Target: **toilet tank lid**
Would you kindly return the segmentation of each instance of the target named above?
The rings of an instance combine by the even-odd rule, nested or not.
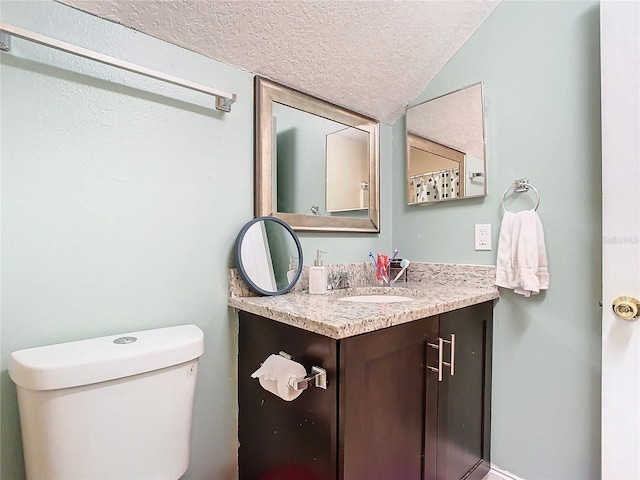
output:
[[[16,384],[24,388],[34,390],[51,390],[91,384],[157,370],[193,360],[201,356],[204,350],[203,331],[195,325],[181,325],[177,326],[120,334],[27,349],[14,352],[10,355],[9,368],[9,375]]]

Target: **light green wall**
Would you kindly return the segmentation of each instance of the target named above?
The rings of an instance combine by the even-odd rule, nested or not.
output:
[[[433,205],[428,207],[407,207],[404,203],[404,167],[403,120],[394,125],[393,244],[408,258],[424,261],[483,264],[495,264],[497,242],[502,216],[500,203],[503,192],[517,178],[528,177],[541,194],[540,215],[544,226],[550,271],[550,289],[538,297],[528,299],[503,290],[495,311],[493,373],[492,462],[525,479],[594,479],[600,477],[600,370],[601,220],[599,32],[599,6],[597,2],[522,2],[504,1],[430,84],[420,99],[428,99],[478,81],[485,81],[488,140],[488,196],[483,199]],[[474,223],[491,223],[494,249],[490,252],[473,251]],[[513,210],[531,206],[532,194],[523,194],[519,199],[508,204]]]
[[[252,217],[253,139],[253,75],[52,2],[1,2],[2,20],[239,95],[229,115],[214,112],[210,98],[16,41],[13,55],[1,55],[2,252],[1,387],[2,464],[0,478],[23,479],[15,390],[6,373],[8,353],[19,348],[181,323],[195,323],[204,330],[206,342],[196,395],[192,460],[187,478],[236,478],[237,427],[235,316],[226,306],[227,278],[233,241],[242,224]],[[326,263],[367,261],[367,251],[388,251],[397,246],[403,257],[424,261],[493,264],[501,215],[500,196],[514,179],[527,176],[543,195],[539,212],[544,223],[551,273],[551,289],[540,297],[527,300],[505,291],[496,307],[494,361],[493,462],[527,479],[583,479],[599,477],[600,269],[600,164],[598,4],[594,2],[503,2],[422,95],[425,99],[480,80],[485,81],[488,117],[489,196],[483,199],[411,208],[405,206],[403,122],[381,128],[381,235],[302,234],[306,266],[317,248],[328,251]],[[494,251],[473,252],[473,223],[492,223]]]
[[[239,95],[230,115],[214,111],[212,98],[16,40],[12,54],[1,54],[2,251],[1,346],[1,479],[16,480],[24,477],[15,389],[7,374],[9,352],[28,347],[191,322],[205,330],[205,344],[196,391],[191,464],[186,479],[235,479],[237,470],[236,314],[227,307],[227,277],[233,243],[242,225],[253,217],[253,75],[51,1],[1,2],[2,21]],[[367,251],[391,249],[391,126],[382,126],[381,142],[383,181],[382,235],[300,235],[308,266],[317,247],[328,252],[327,263],[366,261]]]

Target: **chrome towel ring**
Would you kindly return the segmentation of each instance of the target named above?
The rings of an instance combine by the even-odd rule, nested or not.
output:
[[[507,210],[504,203],[507,196],[511,191],[520,193],[521,192],[526,192],[531,188],[536,195],[536,203],[534,209],[536,212],[540,202],[540,195],[536,188],[531,185],[528,178],[524,178],[515,181],[510,187],[506,189],[502,197],[501,205],[502,205],[503,212],[507,212]]]

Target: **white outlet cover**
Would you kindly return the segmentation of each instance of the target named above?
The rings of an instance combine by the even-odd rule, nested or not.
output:
[[[492,249],[491,242],[491,224],[475,224],[475,250],[480,251],[489,251]]]

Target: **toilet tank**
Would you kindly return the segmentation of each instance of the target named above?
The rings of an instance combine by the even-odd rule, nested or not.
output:
[[[65,479],[108,480],[179,479],[188,468],[193,403],[198,361],[203,352],[203,332],[195,325],[177,326],[102,337],[17,351],[10,355],[9,375],[16,384],[27,479]]]

